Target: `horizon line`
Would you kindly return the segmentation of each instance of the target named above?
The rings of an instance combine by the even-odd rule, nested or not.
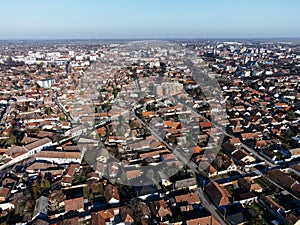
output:
[[[300,36],[294,37],[261,37],[257,36],[259,37],[155,37],[151,38],[133,37],[127,37],[121,38],[115,37],[99,38],[93,37],[89,38],[85,37],[73,38],[69,37],[63,38],[57,37],[59,38],[0,38],[0,41],[56,41],[71,40],[78,41],[99,40],[234,40],[253,40],[257,39],[261,40],[265,40],[286,39],[300,39]]]

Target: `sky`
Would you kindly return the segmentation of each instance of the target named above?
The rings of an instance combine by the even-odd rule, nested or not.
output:
[[[0,39],[88,39],[93,38],[97,39],[150,38],[269,38],[300,37],[300,0],[294,0],[169,0],[44,0],[0,0]]]

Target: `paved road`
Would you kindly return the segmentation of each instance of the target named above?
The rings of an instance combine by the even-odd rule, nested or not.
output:
[[[1,123],[5,123],[7,117],[12,107],[12,102],[11,104],[9,100],[8,103],[9,104],[6,108],[6,110],[4,114],[3,115],[2,120],[1,118]]]
[[[200,173],[206,176],[207,175],[202,172],[204,171],[199,170],[199,167],[193,162],[188,158],[184,156],[184,155],[173,149],[173,147],[171,146],[166,142],[158,135],[156,131],[155,131],[150,127],[142,120],[133,113],[135,118],[145,127],[150,131],[152,135],[156,137],[157,139],[163,143],[171,150],[172,150],[174,155],[176,155],[177,159],[183,163],[183,164],[188,166],[195,174]],[[210,202],[201,188],[198,188],[199,196],[201,200],[201,204],[223,225],[227,224],[224,220],[222,216],[219,214],[221,214],[214,205]]]
[[[246,149],[246,150],[254,155],[254,156],[262,161],[264,161],[268,166],[272,167],[277,166],[271,162],[270,161],[266,159],[253,149],[246,145],[242,143],[242,147]],[[235,138],[234,136],[226,132],[225,133],[225,134],[233,138]]]
[[[298,200],[300,199],[289,191],[285,189],[287,188],[280,186],[282,185],[278,184],[271,179],[266,176],[260,171],[254,168],[251,168],[251,171],[256,173],[257,174],[262,176],[263,177],[271,183],[277,187],[286,191],[292,196],[296,199]]]
[[[70,119],[73,124],[75,121],[73,117],[71,115],[65,108],[58,100],[55,100],[60,109],[61,109],[68,119]]]
[[[260,154],[255,151],[255,150],[248,146],[242,143],[243,148],[245,148],[248,152],[252,153],[255,157],[265,162],[268,166],[272,167],[276,165],[274,164],[268,160],[263,157],[264,156],[258,155]]]

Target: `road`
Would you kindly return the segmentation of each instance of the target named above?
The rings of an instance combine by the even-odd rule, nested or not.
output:
[[[2,124],[6,122],[5,121],[8,115],[9,114],[12,107],[12,104],[10,103],[10,99],[8,102],[8,107],[7,105],[6,109],[5,113],[4,113],[2,118],[1,121]]]
[[[264,161],[268,166],[272,167],[276,166],[276,165],[266,159],[253,149],[246,145],[242,143],[241,142],[242,147],[246,149],[249,152],[254,155],[254,156],[262,161]],[[224,133],[232,138],[237,138],[232,135],[226,132]]]
[[[73,124],[75,120],[74,119],[71,115],[65,108],[58,100],[55,100],[55,101],[59,107],[61,109],[68,119],[70,119]]]
[[[272,169],[278,167],[278,165],[276,165],[273,163],[269,161],[257,153],[255,150],[248,146],[242,143],[242,147],[246,149],[247,151],[251,153],[257,158],[265,162],[268,167],[269,165],[268,169]],[[258,175],[260,175],[266,179],[274,185],[279,188],[282,189],[286,190],[286,189],[275,182],[266,176],[260,171],[254,167],[249,167],[249,171],[256,173]],[[299,199],[299,198],[288,191],[290,195],[294,197],[295,199]],[[231,137],[235,137],[231,135],[226,132],[227,135]]]
[[[255,151],[255,150],[248,146],[242,143],[242,147],[246,149],[246,150],[254,155],[254,156],[262,161],[264,161],[267,165],[271,167],[275,166],[275,164],[274,164],[268,160],[263,157],[264,156],[258,155],[260,154]]]
[[[277,187],[286,191],[292,196],[296,199],[298,200],[300,199],[289,191],[285,189],[287,188],[280,186],[282,185],[278,184],[266,176],[260,171],[254,168],[251,168],[251,171],[256,173],[256,174],[260,175],[270,182],[271,183]]]
[[[176,150],[166,142],[158,135],[156,131],[155,131],[150,127],[142,120],[133,113],[135,118],[145,127],[150,131],[152,135],[167,146],[173,153],[177,158],[179,160],[185,165],[187,165],[192,171],[196,176],[197,172],[203,174],[206,178],[206,174],[202,173],[204,172],[198,169],[200,168],[193,162],[188,158],[187,158]],[[198,188],[199,195],[201,202],[202,205],[223,225],[227,225],[220,213],[214,205],[210,202],[201,188]]]

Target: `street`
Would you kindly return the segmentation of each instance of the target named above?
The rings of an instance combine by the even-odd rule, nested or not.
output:
[[[145,127],[150,131],[152,135],[167,146],[173,153],[177,158],[180,161],[185,165],[186,165],[191,169],[194,174],[200,173],[206,176],[206,175],[203,171],[199,170],[199,167],[193,162],[185,157],[177,151],[172,148],[174,147],[171,146],[166,142],[151,128],[142,120],[134,114],[134,117]],[[220,213],[214,205],[214,204],[210,202],[205,194],[202,189],[198,187],[199,196],[201,200],[201,204],[223,225],[227,224],[224,220]],[[200,186],[199,183],[198,186]]]

